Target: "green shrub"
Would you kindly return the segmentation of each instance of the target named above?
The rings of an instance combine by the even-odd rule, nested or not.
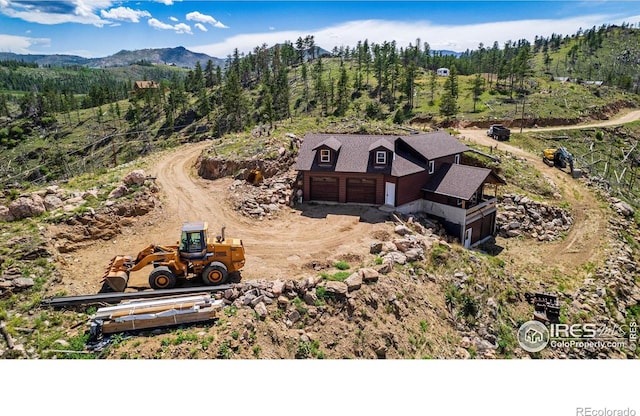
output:
[[[346,270],[350,268],[350,265],[347,263],[343,261],[339,261],[334,264],[334,267],[340,270]]]

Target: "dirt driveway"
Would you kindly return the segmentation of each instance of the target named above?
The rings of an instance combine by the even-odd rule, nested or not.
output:
[[[498,243],[508,247],[505,255],[516,264],[527,265],[539,274],[546,266],[551,274],[558,272],[567,275],[575,275],[589,265],[605,258],[607,241],[608,213],[603,207],[603,202],[599,201],[592,191],[579,180],[574,179],[566,172],[546,165],[542,160],[541,155],[533,155],[506,142],[498,142],[487,136],[484,129],[460,129],[460,136],[485,146],[497,146],[500,151],[508,152],[524,158],[562,190],[564,200],[571,205],[574,223],[568,235],[562,240],[540,244],[531,244],[531,240],[499,239]],[[631,111],[617,118],[597,123],[563,127],[523,129],[524,132],[560,130],[610,126],[627,123],[640,118],[640,111]]]
[[[337,260],[344,260],[355,266],[368,257],[368,250],[370,243],[389,233],[388,214],[375,208],[360,206],[344,206],[304,205],[303,209],[284,209],[277,218],[259,221],[248,218],[233,210],[227,199],[231,179],[207,180],[198,177],[194,169],[194,161],[210,142],[187,145],[153,156],[153,167],[149,173],[154,176],[162,191],[162,207],[123,230],[122,234],[113,240],[97,242],[90,247],[65,256],[60,268],[64,278],[62,285],[68,294],[91,293],[100,289],[99,279],[114,254],[135,254],[149,244],[169,244],[176,243],[183,221],[208,221],[212,233],[218,233],[221,226],[226,225],[226,235],[241,238],[245,244],[247,261],[242,273],[244,279],[260,279],[295,278],[317,273],[311,266]],[[525,265],[539,273],[543,268],[549,276],[557,272],[575,275],[576,271],[590,262],[595,262],[605,257],[607,220],[601,204],[589,189],[566,173],[545,165],[537,155],[533,155],[501,141],[498,149],[524,157],[558,186],[573,209],[574,225],[566,238],[552,243],[534,244],[527,240],[504,240],[499,242],[507,248],[503,254],[515,263]],[[460,135],[482,145],[495,146],[496,142],[487,136],[483,129],[461,130]],[[620,124],[640,118],[640,111],[634,111],[616,119],[587,126],[572,126],[578,128]],[[131,275],[130,286],[147,287],[148,268]]]
[[[343,259],[355,267],[367,258],[370,243],[389,232],[388,213],[366,206],[335,206],[303,204],[301,209],[283,209],[276,218],[259,221],[248,218],[235,211],[227,200],[228,190],[233,180],[228,178],[211,181],[198,177],[193,166],[197,157],[211,143],[203,142],[184,146],[178,149],[154,156],[155,161],[149,173],[157,178],[156,182],[162,191],[162,208],[138,220],[136,224],[123,230],[123,234],[111,241],[99,241],[88,248],[72,253],[63,268],[64,285],[68,293],[91,293],[99,289],[98,281],[114,254],[135,254],[149,244],[171,244],[177,242],[183,221],[207,221],[212,234],[219,234],[221,225],[226,225],[226,236],[241,238],[245,247],[247,261],[242,273],[243,279],[261,279],[294,278],[316,274],[312,266]],[[150,267],[131,275],[129,286],[146,287]]]

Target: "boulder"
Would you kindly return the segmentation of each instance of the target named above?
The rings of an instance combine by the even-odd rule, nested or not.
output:
[[[14,219],[10,212],[9,208],[3,205],[0,205],[0,221],[11,221]]]
[[[123,181],[125,185],[141,185],[145,182],[146,178],[146,173],[142,170],[135,170],[127,174],[123,179]]]
[[[362,285],[363,281],[363,279],[362,275],[358,272],[356,272],[349,276],[344,282],[347,286],[349,292],[360,289]]]
[[[318,299],[317,295],[314,290],[309,290],[304,292],[303,298],[304,302],[308,305],[315,305]]]
[[[267,316],[268,312],[266,306],[262,301],[254,306],[254,310],[258,315],[261,319],[263,319]]]
[[[360,275],[361,274],[362,278],[365,283],[375,282],[377,281],[379,277],[379,273],[375,269],[369,268],[364,268],[359,270]]]
[[[403,225],[397,225],[394,229],[395,233],[402,236],[406,235],[411,233],[411,230],[407,227]]]
[[[128,194],[129,190],[124,184],[120,184],[113,190],[112,190],[108,196],[109,199],[115,199],[119,198]]]
[[[623,201],[621,201],[614,204],[614,208],[622,215],[626,217],[632,217],[634,214],[634,209],[627,203]]]
[[[49,194],[44,197],[43,203],[47,211],[52,211],[63,206],[64,205],[63,201],[59,197],[54,194]]]
[[[274,281],[272,285],[272,293],[277,297],[281,295],[284,291],[285,286],[285,282],[279,279],[275,281]]]
[[[33,194],[28,197],[20,197],[12,202],[9,206],[10,215],[15,219],[20,219],[38,216],[46,212],[46,209],[42,198],[35,194]]]
[[[338,295],[346,295],[348,292],[348,287],[346,283],[338,281],[328,281],[325,285],[326,291],[330,293],[334,293]]]
[[[34,280],[31,278],[26,278],[21,277],[17,278],[12,281],[13,285],[17,288],[24,289],[34,286]]]

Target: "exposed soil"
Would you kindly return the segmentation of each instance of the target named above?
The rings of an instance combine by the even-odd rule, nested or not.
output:
[[[234,180],[227,178],[211,181],[197,177],[194,167],[195,160],[210,143],[204,142],[185,146],[177,150],[159,155],[150,174],[154,177],[163,194],[161,207],[123,230],[121,235],[110,241],[98,241],[89,248],[80,250],[68,255],[62,269],[66,291],[70,294],[95,292],[100,288],[99,280],[113,256],[117,254],[135,254],[149,244],[171,244],[177,241],[183,221],[208,221],[211,233],[218,234],[224,224],[226,236],[241,238],[245,246],[247,262],[242,272],[243,279],[257,279],[272,280],[280,278],[292,279],[308,274],[313,265],[329,263],[343,258],[362,259],[367,254],[370,243],[374,241],[377,233],[388,231],[389,226],[384,224],[389,215],[375,208],[364,206],[333,206],[304,204],[299,208],[284,210],[275,218],[262,221],[255,221],[234,211],[228,199],[228,189]],[[129,287],[146,287],[149,270],[144,269],[131,275]]]
[[[581,180],[573,179],[569,173],[546,165],[539,156],[531,154],[506,142],[498,142],[487,136],[484,129],[460,129],[460,136],[482,145],[497,147],[498,151],[508,152],[524,158],[549,179],[560,189],[564,200],[570,204],[574,218],[574,224],[566,237],[558,241],[541,244],[533,244],[525,240],[507,240],[498,238],[498,245],[508,247],[507,254],[516,264],[534,267],[551,266],[562,273],[574,275],[576,269],[603,259],[603,252],[607,244],[605,231],[608,225],[608,220],[602,207],[603,203],[597,199],[593,192]],[[562,129],[575,129],[616,125],[630,122],[640,118],[640,111],[635,110],[624,114],[617,118],[597,123],[562,127]],[[558,127],[546,128],[523,129],[523,132],[557,130]]]
[[[242,278],[272,280],[280,278],[293,279],[307,275],[314,266],[326,264],[343,258],[362,259],[367,255],[370,243],[376,240],[376,235],[388,232],[388,214],[375,208],[360,206],[318,205],[305,204],[290,210],[284,210],[274,218],[262,221],[253,220],[235,212],[228,199],[228,189],[234,180],[227,178],[210,181],[199,177],[195,171],[195,160],[211,142],[199,142],[154,156],[157,160],[149,173],[157,178],[156,182],[162,193],[162,207],[144,217],[132,220],[134,225],[122,229],[122,234],[109,241],[98,241],[90,247],[64,256],[62,267],[64,289],[70,294],[91,293],[99,290],[99,278],[115,254],[135,254],[149,244],[169,244],[176,241],[183,221],[208,221],[212,233],[218,233],[221,226],[226,226],[226,235],[242,239],[246,249],[247,263],[242,272]],[[517,264],[533,267],[551,265],[563,273],[572,273],[578,268],[602,258],[606,242],[607,219],[596,196],[579,180],[573,179],[568,173],[545,165],[539,157],[503,142],[497,142],[487,136],[483,129],[460,129],[460,135],[472,141],[488,146],[498,145],[498,149],[525,158],[558,186],[567,202],[571,205],[575,222],[566,238],[551,243],[535,244],[521,240],[498,240],[498,245],[509,249],[504,253]],[[640,111],[631,111],[618,118],[594,124],[566,127],[562,128],[581,128],[621,124],[640,118]],[[130,287],[147,288],[148,269],[131,274]],[[546,130],[541,128],[523,130],[532,131]]]

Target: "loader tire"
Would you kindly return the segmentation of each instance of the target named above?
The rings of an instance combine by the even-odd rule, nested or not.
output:
[[[169,289],[174,287],[177,279],[175,275],[168,267],[164,266],[160,266],[153,269],[149,276],[149,284],[151,288],[156,289]]]
[[[205,268],[202,274],[202,280],[205,285],[211,286],[223,284],[227,282],[229,275],[227,269],[224,265],[219,263],[220,264],[212,264]]]

